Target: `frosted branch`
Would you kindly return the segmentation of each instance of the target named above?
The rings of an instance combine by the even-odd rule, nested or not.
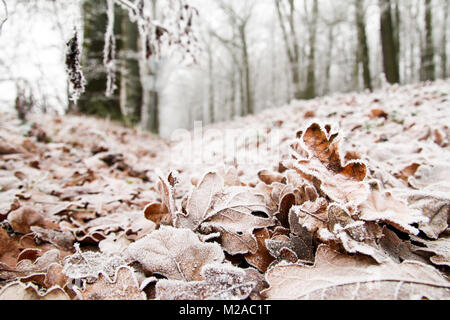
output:
[[[0,23],[0,34],[1,34],[4,23],[8,20],[8,16],[9,16],[7,5],[5,0],[2,0],[2,5],[3,3],[5,13],[5,17]]]

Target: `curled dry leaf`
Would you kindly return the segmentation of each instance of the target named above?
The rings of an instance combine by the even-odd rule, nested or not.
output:
[[[176,208],[173,187],[175,183],[174,177],[172,173],[169,176],[168,181],[160,176],[157,184],[157,188],[159,192],[161,199],[161,203],[152,203],[147,206],[144,210],[145,217],[150,220],[154,222],[158,226],[162,224],[165,225],[172,225],[175,216]]]
[[[337,238],[348,253],[360,253],[371,257],[379,263],[388,261],[390,258],[378,244],[378,240],[383,237],[382,228],[376,224],[353,219],[348,211],[340,205],[332,204],[327,208],[328,216],[328,229]]]
[[[262,292],[267,299],[325,299],[329,300],[340,299],[388,300],[420,299],[424,298],[433,299],[450,299],[450,282],[446,279],[434,268],[419,262],[404,262],[400,264],[389,262],[378,265],[363,257],[345,255],[334,251],[322,244],[317,250],[314,266],[310,266],[295,264],[278,265],[269,270],[266,274],[266,279],[270,287]]]
[[[82,300],[146,300],[146,294],[140,290],[138,281],[132,269],[128,267],[122,266],[117,269],[115,274],[112,279],[107,275],[102,272],[100,273],[98,278],[94,283],[86,284],[84,290],[77,290],[77,296]]]
[[[203,266],[201,273],[202,281],[192,281],[188,282],[176,280],[160,280],[156,286],[156,295],[158,299],[163,300],[239,300],[246,299],[252,292],[256,285],[256,282],[247,280],[245,271],[232,265],[220,264],[211,264]]]
[[[128,260],[139,262],[147,272],[159,274],[165,276],[170,279],[177,280],[192,281],[201,279],[200,272],[203,265],[218,262],[222,262],[225,258],[221,247],[216,243],[202,243],[194,232],[188,229],[178,229],[170,227],[162,226],[159,230],[155,231],[143,238],[130,245],[124,254]]]
[[[268,170],[262,170],[258,172],[258,176],[261,181],[268,185],[270,185],[275,182],[281,183],[285,178],[284,177],[284,176],[276,172],[272,172]]]
[[[363,182],[367,173],[366,164],[358,160],[351,160],[344,167],[339,154],[337,141],[338,134],[330,134],[326,128],[314,122],[303,134],[301,140],[309,154],[309,158],[304,160],[300,160],[294,166],[297,172],[306,179],[314,183],[317,189],[322,191],[333,200],[338,202],[345,203],[351,202],[356,205],[361,203],[366,200],[369,190],[367,183]]]
[[[255,229],[254,234],[256,238],[258,246],[258,250],[254,253],[248,252],[250,253],[245,254],[245,259],[248,263],[256,268],[262,272],[265,272],[269,266],[275,259],[270,253],[266,246],[265,241],[266,239],[270,239],[270,234],[266,227],[262,229],[256,230]]]
[[[43,216],[39,212],[32,208],[28,207],[22,207],[17,210],[11,212],[8,216],[8,221],[14,230],[15,232],[25,234],[32,232],[30,228],[32,226],[41,226],[41,227],[45,226],[45,221]]]

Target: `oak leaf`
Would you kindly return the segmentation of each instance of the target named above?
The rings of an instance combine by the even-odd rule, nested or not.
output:
[[[240,300],[245,299],[249,296],[257,283],[252,281],[247,281],[245,271],[232,265],[220,264],[210,264],[203,266],[201,273],[202,281],[193,281],[189,282],[173,280],[160,280],[156,286],[156,295],[158,299],[163,300]]]
[[[202,243],[194,232],[188,229],[178,229],[162,225],[160,229],[155,231],[130,245],[124,254],[127,260],[139,262],[147,272],[163,275],[169,279],[189,281],[201,279],[200,272],[203,265],[223,261],[225,257],[221,247],[216,243]]]
[[[276,265],[266,273],[266,279],[270,287],[262,292],[267,299],[324,299],[328,300],[345,299],[374,300],[395,300],[428,298],[429,299],[450,299],[450,282],[443,277],[436,269],[423,263],[407,261],[400,264],[393,262],[388,262],[381,264],[374,264],[365,257],[350,256],[334,251],[322,244],[316,251],[315,265],[311,266],[295,264]]]

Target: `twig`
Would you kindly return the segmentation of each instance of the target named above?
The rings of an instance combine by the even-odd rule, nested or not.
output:
[[[7,5],[5,0],[1,0],[3,4],[5,12],[5,17],[0,23],[0,35],[2,31],[2,28],[4,24],[8,19],[8,10]]]

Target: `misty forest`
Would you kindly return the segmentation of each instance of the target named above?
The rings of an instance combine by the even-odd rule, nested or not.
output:
[[[450,68],[448,58],[450,47],[449,0],[0,0],[0,300],[351,300],[450,300]]]

